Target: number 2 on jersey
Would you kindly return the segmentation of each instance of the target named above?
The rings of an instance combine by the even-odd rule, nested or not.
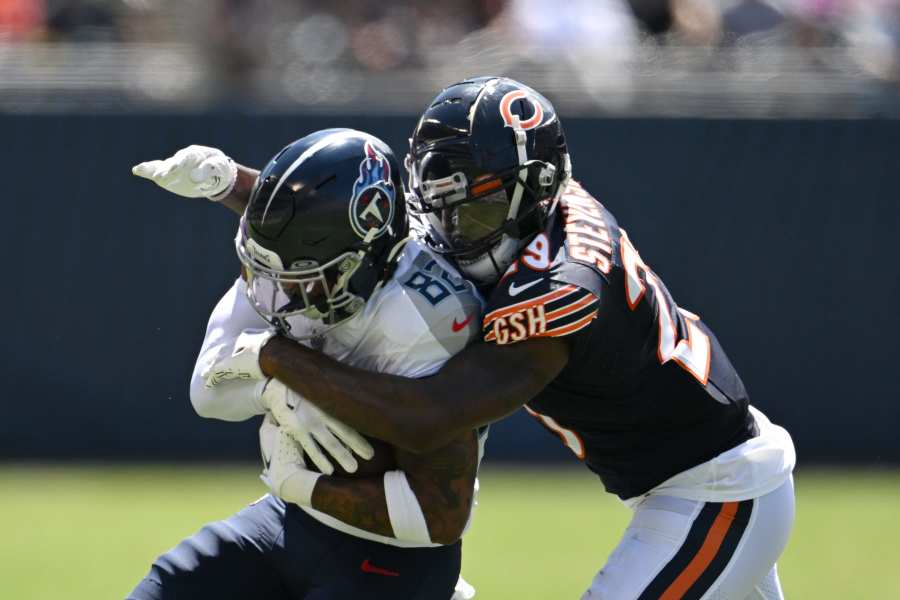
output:
[[[525,410],[534,417],[546,427],[560,437],[564,445],[568,447],[579,459],[583,460],[585,456],[585,451],[584,444],[580,436],[574,431],[561,426],[552,418],[535,411],[528,406],[524,405]]]
[[[706,385],[709,373],[711,348],[709,338],[694,322],[700,319],[696,315],[668,303],[668,294],[663,292],[663,286],[660,280],[644,262],[630,241],[625,230],[621,229],[621,250],[623,266],[626,273],[625,279],[626,295],[629,308],[634,311],[645,295],[647,285],[652,287],[657,303],[659,333],[658,358],[663,364],[672,359],[699,381],[702,385]],[[676,310],[684,319],[687,330],[687,338],[676,341],[677,337],[676,323],[673,318],[672,310]],[[644,278],[639,277],[643,272]]]

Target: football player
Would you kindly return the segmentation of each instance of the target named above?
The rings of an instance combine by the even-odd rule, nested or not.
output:
[[[237,363],[278,332],[293,343],[310,345],[349,365],[412,377],[426,376],[437,371],[444,362],[478,334],[477,320],[459,327],[457,316],[481,314],[479,294],[441,257],[409,235],[402,180],[391,150],[378,138],[350,129],[318,131],[291,144],[276,155],[259,175],[235,241],[243,273],[214,309],[192,379],[190,400],[201,416],[236,421],[266,413],[260,436],[266,468],[262,476],[272,493],[230,518],[207,526],[159,558],[130,597],[139,598],[470,598],[475,592],[460,580],[459,594],[453,596],[460,568],[460,538],[469,521],[486,430],[463,432],[431,453],[410,453],[370,441],[312,406],[280,382],[252,368],[235,378],[233,370],[212,367],[221,356]],[[235,172],[227,159],[200,169],[198,160],[187,170],[207,173],[205,180]],[[208,149],[191,148],[177,158],[182,172],[198,153],[209,159]],[[320,445],[342,466],[339,477]],[[319,469],[306,468],[304,453]],[[367,460],[358,463],[347,448]],[[278,424],[290,424],[290,436]]]
[[[426,452],[465,431],[497,420],[524,406],[634,511],[630,525],[583,597],[626,600],[660,598],[780,599],[782,595],[775,564],[787,542],[794,518],[793,469],[796,457],[790,435],[750,405],[745,387],[710,328],[695,314],[678,306],[661,279],[640,256],[633,240],[599,201],[571,178],[571,165],[558,115],[548,100],[527,86],[507,78],[481,77],[447,87],[426,109],[413,133],[407,167],[416,207],[427,223],[427,243],[490,293],[483,321],[483,341],[457,354],[432,378],[416,380],[358,370],[276,336],[258,350],[258,367],[359,431],[413,452]]]

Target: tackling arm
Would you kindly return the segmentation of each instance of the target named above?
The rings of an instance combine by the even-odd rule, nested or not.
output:
[[[435,376],[419,379],[369,372],[343,364],[277,335],[263,347],[258,360],[263,373],[277,378],[328,413],[361,432],[413,453],[429,452],[441,447],[464,434],[508,415],[527,402],[556,377],[568,361],[569,347],[564,338],[541,338],[507,346],[479,343],[469,347],[454,357]]]

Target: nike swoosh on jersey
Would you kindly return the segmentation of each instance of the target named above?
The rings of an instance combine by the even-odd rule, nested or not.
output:
[[[508,290],[508,294],[511,296],[515,296],[527,289],[542,282],[544,280],[538,279],[522,285],[520,286],[516,286],[515,281],[511,283]]]
[[[361,564],[360,568],[363,572],[395,577],[400,576],[400,572],[393,571],[372,565],[369,560],[370,559],[365,559]]]
[[[474,318],[474,313],[467,317],[464,321],[458,322],[455,317],[451,326],[453,332],[458,332],[465,328],[468,323]]]

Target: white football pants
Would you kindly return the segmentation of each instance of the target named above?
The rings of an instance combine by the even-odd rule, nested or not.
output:
[[[794,482],[790,479],[773,492],[757,498],[739,502],[712,503],[651,494],[635,508],[634,515],[621,540],[582,598],[593,600],[782,600],[783,596],[775,565],[787,542],[794,518]]]

